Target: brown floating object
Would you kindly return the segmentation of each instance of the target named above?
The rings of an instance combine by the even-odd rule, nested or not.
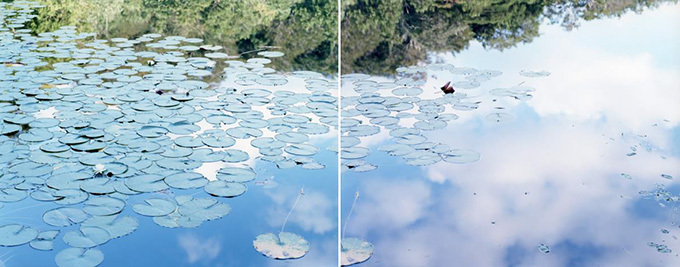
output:
[[[455,90],[452,85],[451,87],[450,84],[451,83],[450,81],[445,84],[445,85],[440,88],[445,94],[451,94],[455,92]]]

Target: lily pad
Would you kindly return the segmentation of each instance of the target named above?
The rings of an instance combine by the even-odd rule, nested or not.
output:
[[[230,167],[226,167],[219,170],[217,174],[217,179],[229,182],[237,182],[242,183],[250,181],[255,179],[256,173],[250,168]]]
[[[234,197],[241,195],[246,192],[247,188],[244,184],[240,183],[223,181],[221,180],[215,180],[207,184],[204,188],[205,192],[211,195],[221,197],[225,197],[229,198]]]
[[[61,251],[56,255],[55,260],[59,267],[93,267],[97,266],[103,262],[104,258],[104,254],[100,250],[94,249],[72,248],[68,248]]]
[[[176,207],[175,203],[169,200],[157,198],[151,198],[145,200],[145,204],[134,204],[132,207],[134,211],[141,215],[153,217],[164,216],[169,214],[175,211]]]
[[[121,200],[115,198],[109,197],[99,197],[95,198],[91,198],[84,202],[83,211],[88,214],[96,216],[104,216],[116,214],[121,212],[125,206],[125,202]]]
[[[137,220],[133,217],[129,216],[125,216],[117,218],[118,215],[110,215],[106,216],[94,216],[89,218],[81,223],[81,226],[86,227],[97,227],[106,230],[109,234],[111,239],[121,237],[129,234],[135,231],[139,224]]]
[[[28,243],[33,240],[38,236],[39,232],[37,229],[27,227],[23,225],[17,224],[7,224],[9,225],[0,226],[0,246],[7,247],[17,246],[22,245]]]
[[[202,174],[194,172],[181,172],[165,177],[164,180],[170,187],[181,189],[199,188],[205,186],[209,181]]]
[[[125,185],[132,190],[139,192],[155,192],[167,189],[168,185],[164,181],[164,177],[160,175],[150,174],[142,175],[132,177],[125,180]]]
[[[367,261],[371,257],[373,253],[374,249],[373,245],[369,242],[365,240],[357,238],[352,237],[350,238],[343,238],[341,244],[341,266],[347,266]]]
[[[82,248],[91,248],[106,243],[110,240],[110,236],[108,232],[102,228],[96,227],[89,227],[81,226],[78,231],[71,231],[64,234],[63,238],[63,242],[73,247]]]
[[[36,238],[36,239],[30,242],[29,245],[33,248],[37,250],[48,251],[53,249],[53,242],[56,237],[59,233],[61,231],[55,230],[50,230],[48,231],[41,231]]]
[[[288,232],[280,232],[278,235],[273,233],[267,233],[259,235],[253,242],[253,245],[257,251],[270,258],[277,259],[293,259],[300,258],[306,255],[309,250],[309,242],[302,237],[296,234]]]
[[[454,149],[442,154],[443,160],[447,162],[460,164],[473,162],[478,161],[481,157],[480,153],[475,151],[462,149]]]
[[[82,210],[68,207],[63,207],[47,211],[43,215],[43,221],[48,224],[53,226],[64,227],[68,226],[82,222],[88,218],[89,216],[84,212]]]

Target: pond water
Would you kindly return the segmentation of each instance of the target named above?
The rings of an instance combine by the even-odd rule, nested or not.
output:
[[[249,38],[202,39],[202,35],[179,35],[184,29],[175,24],[173,30],[149,26],[129,35],[116,35],[116,21],[129,30],[127,17],[117,15],[143,8],[143,14],[155,10],[181,14],[177,9],[193,10],[198,7],[141,5],[141,1],[102,7],[91,14],[84,5],[93,2],[0,2],[0,61],[1,106],[0,171],[0,266],[240,266],[282,266],[290,263],[274,259],[295,259],[295,265],[332,266],[337,262],[337,80],[322,67],[332,61],[332,46],[313,42],[293,54],[327,48],[326,55],[311,59],[304,56],[286,57],[288,50],[275,46],[282,43],[259,43],[254,50],[244,51],[235,43]],[[314,60],[321,71],[298,71]],[[96,20],[77,24],[79,11]],[[254,36],[271,21],[266,21],[252,31]],[[214,3],[210,10],[222,10],[231,8]],[[278,6],[267,6],[261,12],[280,11]],[[65,11],[74,18],[50,17]],[[162,18],[151,18],[146,22],[162,24]],[[283,11],[306,8],[294,5]],[[191,20],[193,13],[181,18]]]
[[[394,41],[390,26],[380,25],[348,30],[356,38],[366,29],[380,29],[389,32],[350,47],[344,45],[350,37],[343,28],[343,69],[342,85],[342,236],[345,263],[374,266],[674,266],[680,264],[678,195],[680,168],[680,54],[676,46],[680,41],[680,5],[675,1],[648,8],[578,21],[579,26],[568,31],[563,23],[537,18],[536,33],[499,51],[493,45],[511,42],[511,38],[499,40],[477,34],[460,41],[453,32],[426,33],[429,28],[412,23],[420,21],[434,27],[437,17],[427,17],[428,11],[407,15],[378,4],[368,9],[355,9],[355,17],[366,18],[376,14],[394,19],[380,21],[389,25],[408,23]],[[450,81],[456,92],[446,95],[439,89]],[[436,16],[445,19],[455,16],[443,12]],[[438,34],[441,40],[427,39]]]
[[[680,6],[679,1],[591,1],[569,0],[533,1],[335,1],[299,0],[249,1],[42,0],[0,1],[0,266],[452,266],[680,266],[680,187],[676,182],[680,175]],[[338,7],[344,11],[338,22]]]

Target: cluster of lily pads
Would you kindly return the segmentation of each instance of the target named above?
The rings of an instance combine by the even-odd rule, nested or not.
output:
[[[131,233],[138,227],[137,217],[119,215],[128,205],[137,214],[150,217],[159,226],[192,228],[227,215],[232,207],[216,199],[236,197],[246,192],[248,183],[256,178],[256,172],[246,164],[256,150],[256,158],[275,163],[280,169],[300,166],[304,169],[320,169],[326,167],[313,158],[320,149],[309,143],[312,136],[326,133],[337,126],[337,97],[332,94],[336,84],[319,73],[303,71],[283,75],[266,66],[273,58],[283,56],[279,51],[261,51],[258,57],[244,61],[220,52],[220,46],[200,45],[202,39],[149,33],[134,39],[93,40],[93,34],[77,32],[74,27],[65,26],[55,31],[35,34],[22,26],[34,17],[33,9],[42,7],[34,2],[17,1],[0,5],[0,121],[0,204],[29,200],[54,203],[59,206],[44,213],[43,222],[58,229],[42,230],[19,224],[0,225],[0,246],[15,246],[27,244],[38,250],[51,250],[62,226],[78,228],[62,235],[63,242],[72,247],[58,253],[55,259],[58,266],[96,266],[103,261],[105,255],[95,247]],[[168,191],[178,194],[188,189],[205,191],[209,196],[203,198],[190,196],[162,197],[150,193]],[[196,170],[209,163],[221,164],[214,180]],[[307,92],[294,92],[275,88],[292,82],[298,82]],[[145,200],[129,205],[127,201],[134,195]],[[244,150],[235,148],[239,142],[250,142]],[[221,72],[215,69],[226,65]]]
[[[385,152],[389,155],[402,157],[406,164],[418,166],[430,165],[442,161],[462,164],[480,160],[480,153],[471,150],[451,148],[448,144],[429,142],[425,132],[444,129],[449,122],[460,118],[454,111],[463,112],[476,110],[481,102],[463,92],[463,91],[480,87],[483,82],[502,75],[502,71],[458,67],[448,64],[433,64],[425,66],[399,67],[396,80],[383,81],[364,74],[349,74],[342,77],[343,87],[354,91],[358,96],[342,96],[341,147],[341,157],[344,161],[343,166],[354,171],[371,171],[378,167],[363,160],[372,151],[368,148],[360,146],[361,138],[379,134],[383,129],[388,131],[393,143],[381,146],[377,149]],[[463,78],[452,83],[457,92],[450,94],[441,93],[438,88],[424,88],[427,73],[433,71],[444,72],[451,76]],[[530,99],[533,88],[519,85],[509,88],[492,89],[489,94],[495,97],[508,97],[523,101]],[[512,119],[512,115],[504,112],[494,112],[486,115],[487,120],[498,122]],[[545,71],[540,72],[524,71],[520,74],[529,77],[538,77],[548,75]],[[435,91],[441,95],[427,99],[419,97],[426,90]],[[407,123],[410,119],[416,122]]]

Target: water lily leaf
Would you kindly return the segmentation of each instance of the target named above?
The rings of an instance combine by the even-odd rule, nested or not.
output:
[[[46,181],[46,183],[49,187],[62,190],[67,189],[80,189],[80,185],[83,181],[87,179],[92,178],[93,174],[89,174],[84,172],[64,172],[66,173],[61,173],[50,176]]]
[[[393,156],[402,156],[414,152],[415,150],[416,149],[411,146],[410,146],[402,144],[387,144],[389,145],[384,145],[378,148],[379,151],[383,151],[387,153],[388,155]]]
[[[164,178],[165,182],[171,187],[181,189],[199,188],[205,186],[209,182],[207,178],[205,178],[202,174],[194,172],[181,172],[168,176]]]
[[[225,148],[233,146],[235,143],[235,139],[228,136],[222,136],[218,137],[214,136],[209,136],[211,137],[206,137],[202,138],[202,142],[206,145],[213,148]]]
[[[81,226],[78,231],[74,231],[66,232],[63,237],[63,242],[73,247],[82,248],[91,248],[105,243],[109,241],[110,237],[109,233],[105,230],[101,228],[97,227],[91,227]]]
[[[350,238],[343,238],[341,244],[341,266],[347,266],[367,261],[371,257],[373,253],[374,249],[373,245],[369,242],[365,240],[357,238],[352,237]]]
[[[88,214],[98,216],[103,216],[116,214],[121,212],[125,206],[125,202],[115,198],[107,197],[99,197],[95,198],[91,198],[84,202],[84,206],[83,211]]]
[[[297,132],[284,132],[286,133],[281,133],[276,135],[275,138],[280,141],[282,142],[289,143],[296,143],[294,144],[303,143],[309,141],[309,136],[305,134]]]
[[[22,190],[18,190],[13,188],[7,188],[5,189],[0,189],[0,202],[16,202],[20,201],[24,199],[28,196],[27,192]]]
[[[99,195],[112,193],[116,191],[115,190],[114,184],[110,178],[91,178],[93,179],[88,179],[81,182],[80,187],[83,191],[93,194],[99,194]]]
[[[362,147],[351,147],[349,148],[343,148],[340,153],[341,158],[344,159],[357,159],[365,157],[369,155],[370,153],[370,149]]]
[[[255,179],[256,174],[251,168],[229,167],[224,167],[218,171],[217,175],[217,179],[224,181],[231,182],[237,182],[242,183],[250,181]]]
[[[176,145],[182,147],[193,148],[200,147],[204,145],[202,139],[203,138],[197,137],[196,138],[189,136],[183,136],[175,139],[174,141]]]
[[[158,126],[142,126],[138,131],[137,129],[137,134],[143,137],[149,138],[153,138],[162,136],[166,134],[166,133],[170,131],[166,128]]]
[[[132,207],[134,211],[141,215],[154,217],[163,216],[167,215],[175,211],[176,207],[175,202],[164,199],[156,198],[150,198],[145,200],[145,203],[135,204]]]
[[[68,248],[61,251],[56,255],[55,260],[59,267],[93,267],[97,266],[103,262],[104,258],[104,254],[100,250],[94,249],[72,248]]]
[[[465,163],[469,163],[477,161],[482,157],[478,152],[470,150],[460,149],[453,149],[448,152],[442,154],[443,160],[447,162],[461,164]]]
[[[37,229],[27,227],[23,225],[17,224],[7,224],[9,225],[0,226],[0,246],[5,247],[9,247],[22,245],[28,243],[33,240],[38,236],[39,232]]]
[[[118,215],[110,215],[106,216],[94,216],[89,218],[81,223],[81,226],[86,227],[97,227],[106,230],[109,234],[111,239],[117,238],[128,235],[136,230],[139,224],[137,220],[133,217],[129,216],[125,216],[117,218]]]
[[[230,213],[231,209],[229,205],[219,202],[213,199],[201,198],[197,198],[186,201],[182,201],[178,207],[178,212],[181,216],[176,220],[178,225],[187,228],[191,228],[199,226],[202,222],[220,218]]]
[[[183,170],[194,169],[200,167],[202,164],[202,162],[194,160],[183,158],[167,158],[160,160],[156,161],[156,164],[161,167],[164,168],[172,170]]]
[[[277,259],[294,259],[303,257],[309,250],[309,242],[302,237],[296,234],[288,232],[281,232],[277,235],[272,233],[259,234],[253,242],[253,245],[257,251],[270,258]]]
[[[164,182],[164,177],[160,175],[147,174],[145,175],[141,175],[132,177],[125,180],[125,185],[132,190],[139,192],[155,192],[167,189],[170,187]]]
[[[54,202],[63,205],[71,205],[81,203],[85,201],[89,198],[89,194],[81,190],[73,189],[64,189],[60,190],[56,190],[53,194],[54,196],[60,198]]]
[[[48,231],[41,231],[35,239],[28,244],[33,248],[37,250],[48,251],[53,249],[53,241],[59,233],[61,231],[57,230],[52,230]]]
[[[292,144],[288,146],[283,149],[288,153],[293,155],[304,156],[310,156],[316,154],[319,150],[318,148],[312,145],[306,144]]]
[[[87,219],[88,215],[80,209],[71,208],[67,207],[53,209],[48,211],[43,214],[43,221],[48,224],[53,226],[64,227],[79,223]]]
[[[246,192],[247,188],[244,184],[240,183],[221,181],[223,180],[214,180],[207,184],[204,189],[207,193],[214,196],[223,197],[235,197],[241,195]]]

